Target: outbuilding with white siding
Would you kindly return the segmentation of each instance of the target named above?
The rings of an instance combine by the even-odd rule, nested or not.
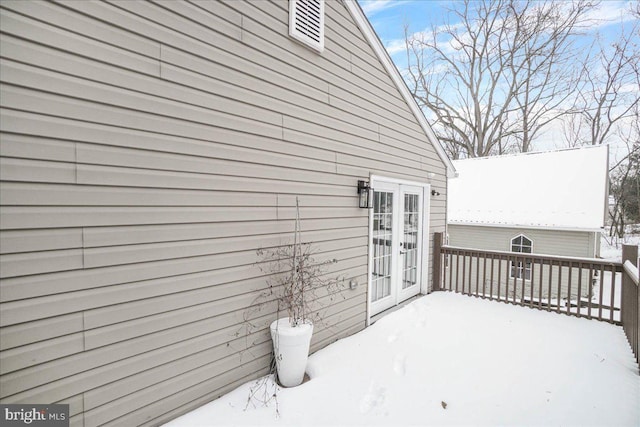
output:
[[[452,246],[485,250],[543,254],[583,258],[599,258],[600,240],[608,207],[608,146],[603,145],[561,150],[459,160],[453,162],[459,177],[449,179],[447,218],[448,243]],[[501,280],[529,279],[531,266],[517,264],[508,268],[511,273]]]

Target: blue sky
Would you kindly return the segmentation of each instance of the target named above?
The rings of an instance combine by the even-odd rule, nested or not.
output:
[[[404,46],[404,27],[408,24],[410,34],[429,30],[434,26],[438,26],[448,21],[447,10],[455,5],[455,0],[357,0],[362,8],[397,67],[402,72],[406,67],[407,61]],[[597,9],[589,16],[591,25],[585,30],[585,34],[577,43],[584,43],[585,49],[592,43],[595,35],[599,34],[604,45],[608,45],[619,37],[621,31],[629,32],[633,21],[637,19],[628,13],[631,2],[635,4],[638,0],[633,1],[603,0]],[[545,136],[534,144],[534,150],[561,148],[557,142],[562,140],[562,130],[559,122],[549,126]],[[454,25],[455,20],[448,23]],[[425,112],[428,119],[430,113]]]
[[[406,23],[412,33],[430,29],[432,25],[438,26],[447,21],[447,8],[453,7],[454,0],[357,0],[399,69],[403,68],[406,61],[404,57],[404,27]],[[598,30],[605,39],[613,40],[623,27],[633,19],[627,12],[630,1],[622,1],[604,0],[600,5],[593,17],[592,32]]]

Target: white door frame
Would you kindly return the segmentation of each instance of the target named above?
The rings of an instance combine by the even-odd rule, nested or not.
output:
[[[422,231],[421,242],[422,246],[419,258],[419,289],[417,293],[426,294],[428,290],[429,246],[429,241],[430,231],[429,227],[431,186],[429,183],[412,181],[386,177],[382,176],[372,175],[370,178],[371,187],[375,190],[377,184],[379,188],[384,189],[384,184],[390,184],[415,187],[419,187],[423,189],[422,206],[422,216],[421,221]],[[368,278],[367,299],[367,325],[369,325],[371,314],[372,316],[371,303],[373,260],[373,209],[369,209],[369,216]],[[394,203],[394,210],[398,215],[399,211],[396,204],[400,202],[397,199]],[[401,268],[398,262],[394,260],[396,268]],[[392,251],[395,260],[397,258],[396,251]],[[395,305],[402,301],[395,301]]]

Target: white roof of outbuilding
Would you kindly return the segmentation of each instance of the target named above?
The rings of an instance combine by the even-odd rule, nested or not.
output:
[[[608,146],[602,145],[555,151],[459,160],[453,162],[459,176],[448,180],[448,221],[452,224],[468,224],[568,229],[598,230],[604,225],[608,186]]]

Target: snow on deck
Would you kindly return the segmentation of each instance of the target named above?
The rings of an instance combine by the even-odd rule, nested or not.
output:
[[[582,319],[442,292],[437,292],[424,297],[385,317],[360,333],[337,342],[311,356],[307,370],[312,380],[296,388],[278,390],[278,405],[280,416],[276,416],[275,404],[266,407],[246,405],[253,381],[214,401],[172,422],[167,426],[318,426],[351,425],[426,426],[455,425],[640,426],[640,378],[636,364],[621,327],[593,320]]]
[[[459,176],[448,180],[448,219],[450,223],[498,225],[574,229],[599,230],[604,224],[606,202],[608,163],[608,146],[596,146],[547,152],[488,157],[453,161]]]

